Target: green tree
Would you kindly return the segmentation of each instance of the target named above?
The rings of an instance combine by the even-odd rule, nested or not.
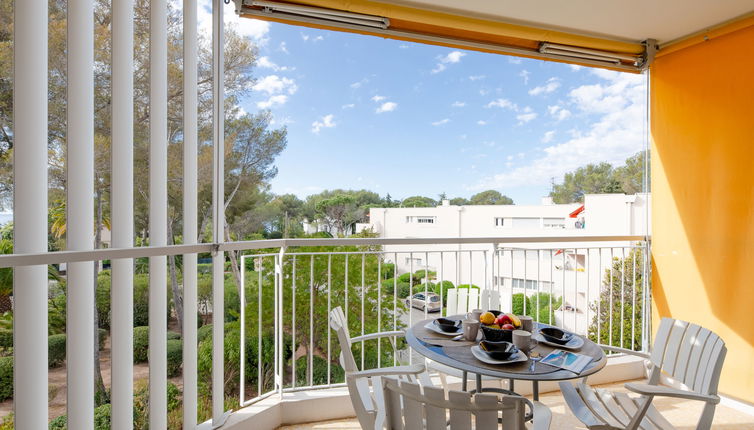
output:
[[[343,235],[349,231],[355,223],[364,218],[364,210],[359,206],[355,197],[342,194],[317,202],[316,208],[318,219],[326,225],[329,232]]]
[[[555,203],[561,204],[568,203],[583,202],[584,194],[611,193],[621,192],[620,185],[614,177],[613,172],[613,167],[608,163],[604,162],[599,164],[588,164],[587,166],[578,168],[573,172],[566,173],[562,184],[557,184],[553,183],[550,195]]]
[[[644,275],[646,264],[643,248],[635,247],[623,258],[614,257],[610,268],[605,269],[600,290],[600,298],[598,304],[591,304],[590,309],[594,315],[588,330],[590,339],[599,343],[639,351],[642,347],[642,318],[644,283]]]
[[[419,196],[412,196],[405,199],[401,202],[401,207],[433,207],[437,206],[437,202],[429,197]]]
[[[469,205],[470,204],[468,199],[461,197],[456,197],[449,200],[450,205],[460,206],[467,205]]]
[[[499,192],[495,190],[486,190],[488,191],[483,191],[472,196],[471,197],[468,204],[473,205],[510,205],[514,204],[513,200],[510,197],[503,195]]]
[[[650,171],[649,166],[650,161],[647,157],[646,151],[642,151],[626,159],[624,166],[619,167],[615,169],[614,174],[615,178],[619,182],[622,189],[626,194],[634,194],[644,192],[645,162],[646,164],[646,173],[648,176]],[[646,181],[647,188],[646,192],[649,192],[650,178],[647,176]]]

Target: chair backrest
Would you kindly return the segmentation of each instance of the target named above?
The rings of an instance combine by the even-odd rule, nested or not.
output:
[[[483,289],[481,292],[480,299],[479,308],[485,310],[500,310],[500,295],[499,291],[490,289]]]
[[[704,394],[716,394],[721,370],[727,350],[724,341],[714,333],[709,330],[694,324],[670,318],[663,318],[656,336],[650,360],[654,367],[649,380],[649,384],[657,384],[663,371],[692,391]]]
[[[446,308],[445,313],[446,316],[453,315],[458,313],[458,288],[447,288]]]
[[[343,312],[342,308],[338,306],[330,311],[329,324],[332,329],[336,331],[341,349],[340,361],[342,366],[346,372],[354,372],[359,370],[351,349],[351,344],[347,321]]]
[[[438,429],[445,429],[448,423],[451,430],[469,430],[473,428],[481,430],[498,429],[498,413],[502,411],[502,422],[504,430],[524,430],[526,406],[529,401],[523,397],[503,395],[501,399],[497,394],[486,394],[482,393],[473,395],[467,392],[450,390],[446,399],[444,388],[425,386],[391,377],[382,377],[381,382],[383,391],[385,428],[389,430]],[[475,419],[472,427],[472,414]]]

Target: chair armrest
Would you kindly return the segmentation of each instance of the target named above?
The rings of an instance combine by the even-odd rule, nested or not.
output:
[[[346,378],[369,378],[382,376],[405,375],[414,375],[422,373],[426,370],[424,364],[413,364],[415,365],[390,367],[366,370],[362,371],[348,373]]]
[[[642,352],[630,350],[625,348],[615,347],[610,346],[606,345],[599,345],[601,349],[612,352],[635,356],[640,357],[646,359],[650,359],[650,354]]]
[[[549,408],[545,405],[537,401],[533,402],[533,421],[532,430],[549,430],[552,418],[552,414]]]
[[[372,333],[361,336],[354,337],[350,339],[351,343],[386,337],[401,337],[405,336],[405,331],[388,331],[384,332]]]
[[[686,391],[664,386],[644,384],[645,383],[625,383],[625,388],[636,393],[643,395],[658,396],[679,398],[703,401],[709,403],[716,404],[720,402],[720,398],[716,395],[707,395]]]

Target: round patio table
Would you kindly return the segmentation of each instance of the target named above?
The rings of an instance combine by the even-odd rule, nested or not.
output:
[[[466,377],[469,372],[476,375],[476,391],[490,391],[514,394],[514,380],[523,380],[532,381],[533,389],[533,400],[539,400],[538,385],[539,381],[556,381],[582,378],[597,372],[605,366],[607,359],[601,348],[589,339],[581,336],[584,340],[584,345],[574,352],[594,358],[582,372],[578,373],[548,365],[531,359],[517,363],[505,364],[487,364],[474,357],[470,347],[479,343],[462,340],[453,341],[451,336],[444,336],[424,327],[434,319],[428,319],[417,323],[407,330],[405,337],[409,346],[418,353],[427,358],[438,363],[463,371],[463,390],[466,391]],[[510,380],[509,390],[490,388],[481,389],[481,381],[483,376]],[[540,342],[531,350],[538,352],[542,358],[558,348]],[[535,322],[535,334],[540,327],[549,327],[549,325]],[[454,315],[446,318],[458,320],[464,319],[464,315]]]

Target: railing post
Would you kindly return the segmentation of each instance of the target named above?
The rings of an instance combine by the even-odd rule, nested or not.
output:
[[[44,0],[14,1],[14,37],[13,126],[14,148],[13,160],[14,190],[14,254],[47,253],[48,210],[47,206],[48,72],[48,3]],[[47,429],[48,411],[47,266],[14,267],[14,399],[15,427],[21,429]]]
[[[284,313],[283,308],[283,284],[284,280],[283,271],[283,267],[286,250],[286,247],[281,247],[275,262],[275,316],[274,320],[275,346],[275,358],[274,362],[275,374],[275,388],[279,396],[282,398],[283,390],[283,318]]]
[[[67,164],[66,247],[70,250],[93,250],[94,236],[93,232],[94,218],[93,209],[94,185],[94,131],[93,80],[94,54],[93,25],[94,13],[92,0],[70,0],[68,4],[67,25]],[[94,261],[70,263],[67,268],[67,310],[66,314],[67,398],[68,427],[85,430],[93,428],[94,404],[94,338],[96,331],[94,315]]]

